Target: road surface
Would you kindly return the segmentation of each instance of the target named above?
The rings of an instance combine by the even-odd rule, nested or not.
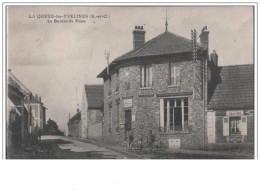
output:
[[[32,147],[28,148],[21,152],[11,155],[10,159],[127,159],[126,155],[117,152],[106,148],[91,144],[83,142],[78,141],[74,139],[63,137],[65,136],[42,136],[40,142]]]

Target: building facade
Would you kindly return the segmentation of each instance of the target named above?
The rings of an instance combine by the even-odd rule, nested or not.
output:
[[[10,69],[8,71],[8,87],[7,110],[7,136],[8,146],[12,145],[11,140],[13,137],[13,141],[19,141],[19,146],[23,146],[29,143],[31,136],[35,134],[37,129],[44,129],[46,120],[46,108],[41,101],[41,97],[38,98],[37,95],[33,96],[32,92],[23,85],[13,74]]]
[[[211,86],[214,92],[209,91],[209,96],[210,98],[207,111],[207,115],[208,143],[212,144],[219,143],[254,143],[254,65],[235,65],[233,66],[224,66],[213,69],[214,75],[215,73],[214,82]]]
[[[206,133],[204,125],[204,91],[206,88],[203,83],[205,75],[203,70],[207,64],[208,50],[208,32],[205,27],[202,31],[200,45],[196,41],[196,32],[194,29],[191,40],[166,31],[149,41],[145,43],[144,38],[145,33],[141,27],[136,27],[133,33],[134,50],[129,52],[113,61],[108,68],[103,70],[98,76],[104,79],[104,126],[103,137],[105,141],[113,143],[122,144],[127,140],[129,133],[132,132],[134,136],[134,143],[147,138],[149,132],[151,131],[156,135],[156,139],[160,140],[170,148],[174,148],[179,146],[183,148],[199,148],[204,146]],[[140,39],[140,34],[144,36]]]
[[[78,108],[77,111],[77,113],[71,118],[69,120],[67,124],[68,126],[68,131],[67,136],[79,138],[81,137],[81,113]]]
[[[210,106],[215,96],[221,101],[221,96],[217,94],[218,89],[223,90],[219,82],[221,75],[221,67],[218,66],[218,56],[215,50],[209,55],[208,45],[209,43],[209,32],[205,26],[199,36],[200,42],[196,43],[197,35],[196,30],[191,30],[191,40],[167,31],[167,24],[166,31],[145,43],[145,32],[142,27],[136,26],[133,32],[133,50],[117,58],[108,65],[97,77],[104,79],[104,113],[103,140],[109,143],[123,145],[128,138],[130,131],[134,135],[134,144],[139,144],[140,141],[145,141],[151,130],[156,137],[156,140],[161,141],[167,148],[172,149],[178,148],[199,149],[203,148],[210,143],[220,143],[224,141],[227,143],[236,142],[244,142],[254,140],[251,133],[246,138],[241,136],[241,140],[236,141],[234,137],[218,137],[218,133],[228,126],[225,125],[232,125],[234,121],[230,118],[227,124],[220,125],[228,120],[223,113],[223,118],[219,117],[220,110]],[[246,112],[251,112],[254,105],[253,100],[249,100],[250,105],[246,108],[242,101],[241,106],[237,109],[242,109],[241,118],[242,125],[245,119],[242,115]],[[226,116],[233,114],[234,107],[221,109],[226,112]],[[247,122],[250,126],[248,133],[253,132],[253,122]],[[250,93],[254,89],[250,86]],[[247,120],[252,119],[252,117],[247,117]],[[232,111],[229,114],[225,111]]]
[[[102,85],[84,85],[83,93],[82,97],[81,114],[81,138],[88,138],[90,139],[101,140],[102,138],[103,114],[103,104],[104,90],[104,86]]]

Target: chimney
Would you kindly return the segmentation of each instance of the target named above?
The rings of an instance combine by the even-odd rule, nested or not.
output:
[[[79,112],[79,108],[77,108],[77,114]]]
[[[208,49],[209,41],[209,31],[207,31],[207,26],[203,27],[203,28],[199,37],[200,37],[200,42],[203,47],[207,49]]]
[[[143,30],[143,26],[135,26],[135,28],[132,33],[133,33],[133,49],[136,49],[143,45],[145,42],[145,33],[147,33]]]
[[[218,56],[215,50],[214,49],[210,55],[211,61],[214,65],[218,66]]]
[[[39,96],[39,102],[41,102],[41,96]]]
[[[35,96],[36,100],[38,100],[38,95],[36,93]]]

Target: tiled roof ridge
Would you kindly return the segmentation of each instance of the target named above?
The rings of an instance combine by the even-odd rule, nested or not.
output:
[[[143,50],[145,48],[153,43],[162,36],[166,33],[168,32],[163,32],[165,33],[162,33],[155,37],[151,39],[144,44],[145,45],[141,47],[134,52],[133,51],[132,56],[134,56],[139,52]]]

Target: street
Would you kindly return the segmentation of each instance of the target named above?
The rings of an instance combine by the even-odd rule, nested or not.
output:
[[[155,150],[151,151],[146,149],[141,150],[137,149],[130,150],[126,150],[122,147],[104,144],[100,142],[94,142],[90,140],[75,139],[68,137],[60,136],[52,135],[54,136],[46,135],[41,138],[38,144],[23,149],[16,152],[12,152],[6,157],[9,159],[253,159],[254,155],[253,153],[240,152],[215,152],[211,151],[191,150],[183,149],[172,151],[161,151]]]
[[[122,154],[111,150],[106,148],[91,144],[78,141],[73,139],[60,136],[42,136],[41,141],[36,145],[30,148],[25,149],[24,151],[13,154],[8,158],[15,159],[125,159],[129,158]]]

